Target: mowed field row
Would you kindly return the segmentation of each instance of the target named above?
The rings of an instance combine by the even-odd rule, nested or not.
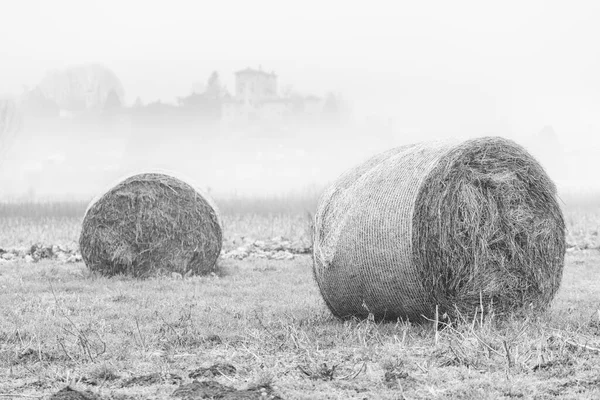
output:
[[[225,199],[216,199],[224,224],[224,250],[230,250],[241,238],[262,240],[280,236],[309,245],[312,220],[319,198],[319,192],[315,190],[310,192],[274,197],[232,197]],[[81,224],[88,202],[81,201],[71,202],[47,202],[8,202],[0,203],[0,248],[26,247],[36,243],[47,245],[57,244],[69,247],[77,246]],[[600,248],[600,201],[600,197],[589,196],[579,197],[570,195],[561,200],[567,231],[567,246],[582,249]]]
[[[302,195],[275,197],[232,198],[216,201],[223,219],[224,231],[224,251],[231,250],[240,240],[265,239],[280,236],[309,245],[310,233],[313,214],[318,200],[318,194],[307,193]],[[55,244],[75,249],[79,238],[81,223],[89,202],[9,202],[0,204],[0,248],[6,249],[27,247],[37,243],[48,245]]]

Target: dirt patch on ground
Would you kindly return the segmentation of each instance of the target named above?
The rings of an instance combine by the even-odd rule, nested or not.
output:
[[[37,262],[41,260],[55,260],[67,263],[72,263],[82,261],[82,257],[77,250],[68,248],[60,245],[45,245],[37,243],[28,248],[10,249],[0,249],[0,262],[23,261],[28,263]]]
[[[215,381],[199,381],[195,380],[188,384],[180,386],[172,395],[172,397],[180,398],[185,400],[208,399],[237,400],[258,400],[262,399],[277,400],[282,400],[282,398],[275,394],[269,386],[253,387],[243,390],[238,390]]]
[[[147,386],[163,384],[167,384],[176,385],[182,383],[182,377],[176,374],[170,373],[163,374],[159,373],[150,374],[133,377],[127,380],[122,383],[121,387],[142,386]]]
[[[265,240],[260,240],[244,239],[244,243],[235,249],[222,254],[222,258],[242,260],[247,258],[254,259],[258,258],[280,260],[289,260],[294,259],[296,255],[303,254],[310,254],[312,251],[312,247],[303,245],[301,242],[295,242],[280,236]]]
[[[236,369],[233,365],[226,363],[218,363],[208,367],[201,367],[193,371],[188,376],[193,379],[200,378],[213,378],[218,377],[223,375],[228,376],[232,376],[236,374]]]

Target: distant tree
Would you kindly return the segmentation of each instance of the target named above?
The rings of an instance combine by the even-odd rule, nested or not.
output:
[[[333,93],[329,92],[326,97],[323,107],[323,113],[330,116],[338,116],[341,110],[339,97]]]
[[[177,110],[176,106],[169,104],[163,103],[160,99],[156,101],[149,103],[144,107],[142,109],[142,113],[148,115],[161,115],[172,114]]]
[[[117,110],[121,108],[122,106],[121,101],[115,90],[113,88],[108,94],[104,104],[104,111],[108,112],[112,112]]]
[[[322,118],[326,121],[338,123],[346,119],[349,115],[350,111],[347,104],[344,101],[341,95],[330,92],[326,96],[322,108]]]
[[[207,97],[205,94],[193,93],[187,96],[177,98],[178,105],[182,107],[200,107],[205,105]]]
[[[138,96],[135,101],[133,107],[138,109],[143,107],[144,106],[142,101],[140,97]]]
[[[212,98],[219,99],[223,97],[225,91],[223,86],[221,83],[219,75],[217,71],[213,71],[210,76],[207,83],[204,93],[207,97]]]
[[[85,99],[82,97],[77,97],[73,96],[68,98],[64,102],[64,109],[71,111],[75,113],[79,113],[84,111],[88,108]]]
[[[21,131],[23,127],[23,115],[20,106],[14,98],[0,98],[0,164],[3,162],[5,154],[9,151],[16,137]]]
[[[24,113],[30,115],[38,117],[58,117],[60,109],[57,103],[45,96],[38,87],[30,90],[23,94],[23,100],[22,105]]]
[[[294,95],[294,90],[292,85],[291,85],[288,84],[283,86],[281,91],[282,97],[287,98],[292,97],[293,93]]]
[[[202,82],[194,82],[192,85],[191,89],[190,94],[203,94],[206,88],[206,84]]]
[[[113,90],[118,96],[122,105],[125,92],[120,80],[112,70],[100,64],[83,64],[70,66],[62,70],[49,71],[37,86],[39,87],[44,96],[56,102],[60,109],[76,113],[88,110],[103,110],[106,99],[109,93]]]

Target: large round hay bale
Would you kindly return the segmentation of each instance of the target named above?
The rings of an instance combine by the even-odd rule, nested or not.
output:
[[[378,155],[342,175],[322,196],[316,213],[313,249],[314,275],[326,304],[336,316],[366,318],[370,313],[377,319],[407,319],[416,321],[443,315],[472,317],[476,309],[499,314],[525,308],[544,310],[553,298],[561,282],[565,250],[565,230],[563,216],[556,198],[556,188],[539,163],[523,148],[510,140],[491,137],[458,142],[434,142],[403,146]]]
[[[82,258],[90,270],[99,272],[104,275],[126,274],[139,277],[168,272],[203,274],[214,272],[222,245],[222,224],[216,207],[208,196],[184,181],[169,175],[160,173],[143,173],[129,177],[92,201],[85,213],[79,242]]]

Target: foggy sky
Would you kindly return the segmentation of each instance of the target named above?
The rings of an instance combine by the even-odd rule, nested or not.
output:
[[[399,129],[434,137],[437,132],[476,134],[500,134],[516,137],[537,132],[545,125],[552,125],[560,136],[585,139],[600,131],[597,112],[600,101],[600,49],[597,44],[600,33],[600,2],[516,1],[493,2],[469,1],[381,1],[357,2],[304,0],[296,2],[260,1],[146,1],[22,0],[5,4],[0,15],[0,92],[20,93],[22,84],[35,85],[48,69],[89,62],[101,62],[116,72],[125,86],[128,104],[140,96],[146,102],[160,99],[169,101],[190,91],[193,82],[206,80],[212,70],[218,70],[229,89],[233,90],[233,72],[248,66],[274,70],[279,76],[280,87],[289,83],[302,92],[322,95],[328,90],[343,92],[359,118],[368,115],[393,118]]]

